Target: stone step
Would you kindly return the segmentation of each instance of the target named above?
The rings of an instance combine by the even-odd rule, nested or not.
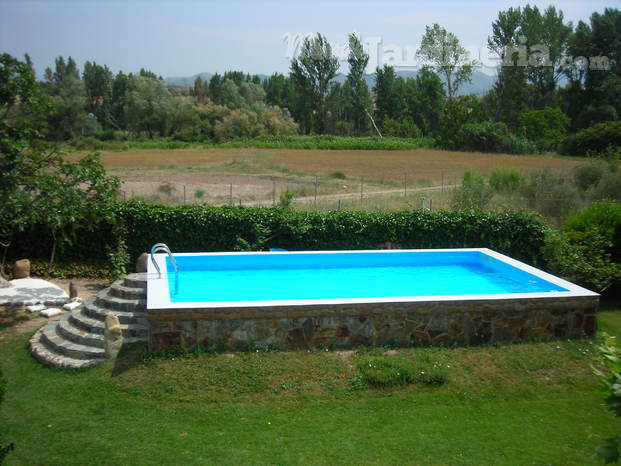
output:
[[[124,286],[122,279],[110,285],[110,295],[119,298],[129,300],[135,300],[146,299],[146,289]]]
[[[146,274],[131,274],[123,279],[123,285],[128,287],[135,288],[141,288],[145,290],[147,289],[147,281]]]
[[[85,331],[72,325],[70,318],[70,315],[66,315],[58,321],[57,333],[65,339],[78,344],[100,348],[104,348],[104,338],[103,334],[96,334]]]
[[[104,289],[95,296],[95,305],[114,311],[131,312],[142,312],[146,311],[146,298],[142,299],[127,299],[121,298],[111,295],[109,289]]]
[[[106,322],[87,316],[82,309],[78,312],[70,313],[69,320],[73,326],[84,331],[100,335],[104,335],[105,323]],[[136,338],[141,340],[139,341],[146,341],[148,337],[148,327],[141,324],[125,324],[121,323],[124,338]]]
[[[100,306],[98,301],[90,302],[84,305],[82,309],[84,315],[91,318],[104,322],[106,317],[109,312],[113,312],[118,318],[121,324],[135,324],[144,326],[146,328],[148,324],[147,321],[146,312],[125,312]]]
[[[56,353],[76,359],[106,359],[107,357],[103,348],[98,348],[79,344],[65,338],[59,334],[57,330],[58,326],[56,320],[45,325],[42,329],[40,340],[43,345],[50,351]]]
[[[42,342],[42,338],[43,328],[40,328],[33,336],[30,340],[30,344],[31,354],[41,363],[48,366],[65,370],[75,369],[79,369],[93,366],[102,362],[103,360],[99,358],[87,359],[78,359],[67,356],[52,350]]]

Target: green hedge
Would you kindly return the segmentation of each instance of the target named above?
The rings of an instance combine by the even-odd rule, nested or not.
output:
[[[278,247],[293,250],[340,250],[373,249],[380,243],[388,241],[398,243],[403,248],[442,248],[487,247],[534,264],[541,263],[541,251],[548,228],[535,216],[521,212],[487,212],[407,211],[383,213],[336,211],[327,213],[295,211],[283,208],[265,208],[186,206],[172,207],[129,202],[118,204],[116,218],[123,228],[116,228],[102,223],[95,232],[78,232],[74,245],[62,248],[58,253],[59,260],[87,263],[99,263],[107,259],[108,248],[118,242],[112,231],[123,231],[124,240],[132,261],[157,242],[166,242],[174,252],[257,250]],[[12,246],[9,255],[13,257],[47,258],[51,247],[51,236],[36,230],[22,235]]]

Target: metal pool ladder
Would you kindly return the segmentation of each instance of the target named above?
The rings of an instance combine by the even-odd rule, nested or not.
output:
[[[157,243],[151,248],[150,257],[152,262],[158,273],[158,278],[161,278],[161,271],[155,259],[154,254],[158,252],[162,251],[166,253],[170,259],[175,269],[175,273],[178,273],[178,267],[174,258],[169,248],[166,244],[162,243]]]

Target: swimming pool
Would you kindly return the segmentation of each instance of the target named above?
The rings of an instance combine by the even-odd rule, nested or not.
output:
[[[491,341],[566,335],[590,334],[594,331],[598,294],[488,249],[438,250],[324,251],[174,254],[180,272],[175,273],[166,254],[156,254],[155,258],[163,274],[158,278],[153,264],[149,264],[147,308],[153,331],[152,347],[170,346],[171,342],[185,346],[222,343],[237,347],[242,344],[273,344],[284,347],[321,345],[348,346],[393,338],[404,345],[416,338],[429,342],[454,340],[470,344],[481,327]],[[516,331],[494,331],[502,326]],[[373,328],[360,329],[368,321]],[[448,331],[457,324],[461,331]]]

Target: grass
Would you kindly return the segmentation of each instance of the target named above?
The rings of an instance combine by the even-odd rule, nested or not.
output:
[[[620,429],[619,422],[605,410],[601,396],[595,392],[597,380],[590,372],[594,346],[587,340],[464,348],[362,348],[354,352],[250,352],[231,355],[202,353],[173,354],[146,357],[140,345],[125,349],[116,364],[109,362],[95,368],[76,372],[61,372],[40,366],[29,355],[25,346],[29,336],[10,327],[0,330],[0,352],[8,386],[0,427],[0,436],[17,444],[6,464],[66,464],[105,463],[162,464],[247,464],[264,463],[333,464],[338,463],[413,464],[597,464],[593,450]],[[383,389],[361,383],[360,365],[371,360],[389,361],[386,367],[442,367],[446,377],[443,385],[428,385],[415,378],[412,383]],[[600,314],[601,328],[621,336],[621,309],[616,307]]]

